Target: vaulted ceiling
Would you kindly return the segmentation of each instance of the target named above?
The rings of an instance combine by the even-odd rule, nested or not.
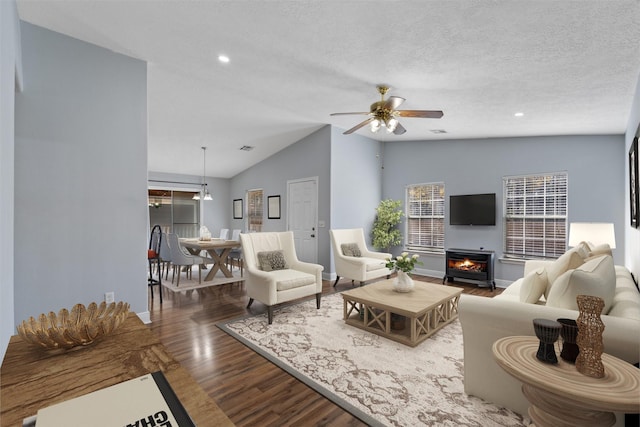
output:
[[[54,0],[17,0],[20,19],[148,62],[148,170],[197,175],[202,174],[202,146],[207,146],[207,176],[231,177],[327,124],[346,130],[362,120],[361,116],[328,116],[333,112],[368,111],[370,104],[380,99],[375,86],[382,83],[393,87],[389,94],[406,98],[403,109],[436,109],[445,112],[442,119],[404,118],[401,122],[408,131],[400,136],[379,132],[373,135],[366,126],[357,133],[385,141],[451,139],[549,135],[622,134],[625,130],[640,69],[640,2],[636,0],[530,1],[506,0],[380,1],[300,0],[296,1]],[[231,59],[227,64],[217,60],[222,53]],[[253,151],[240,151],[241,146],[253,146]]]

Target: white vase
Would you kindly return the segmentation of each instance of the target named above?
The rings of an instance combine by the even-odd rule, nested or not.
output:
[[[399,270],[395,279],[393,283],[393,290],[397,292],[411,292],[414,288],[414,282],[412,278],[405,272]]]

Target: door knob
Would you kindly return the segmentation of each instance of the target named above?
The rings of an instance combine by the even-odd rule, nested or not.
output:
[[[311,237],[315,237],[315,234],[311,234]]]

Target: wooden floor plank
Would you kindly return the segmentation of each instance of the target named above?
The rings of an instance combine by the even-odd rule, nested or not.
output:
[[[362,422],[309,387],[225,333],[215,326],[218,322],[249,314],[266,313],[265,307],[256,300],[249,311],[245,308],[248,301],[242,284],[227,284],[183,293],[164,292],[164,303],[160,305],[156,287],[156,299],[150,300],[151,328],[170,352],[181,363],[235,424],[239,426],[285,426],[289,425],[346,426],[365,426]],[[503,289],[480,288],[474,284],[451,282],[446,285],[462,288],[463,293],[490,297],[498,295]],[[327,295],[352,288],[351,281],[342,279],[334,289],[333,282],[323,281],[323,294]],[[442,279],[414,275],[413,279],[442,284]]]

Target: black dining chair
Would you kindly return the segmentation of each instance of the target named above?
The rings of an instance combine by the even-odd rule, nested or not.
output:
[[[162,240],[162,231],[160,225],[154,225],[151,231],[149,243],[148,254],[149,274],[148,285],[151,290],[151,297],[154,298],[153,288],[154,284],[159,286],[160,301],[161,305],[163,301],[162,292],[162,286],[161,259],[160,255]],[[154,264],[156,264],[158,279],[154,279],[153,276]]]

